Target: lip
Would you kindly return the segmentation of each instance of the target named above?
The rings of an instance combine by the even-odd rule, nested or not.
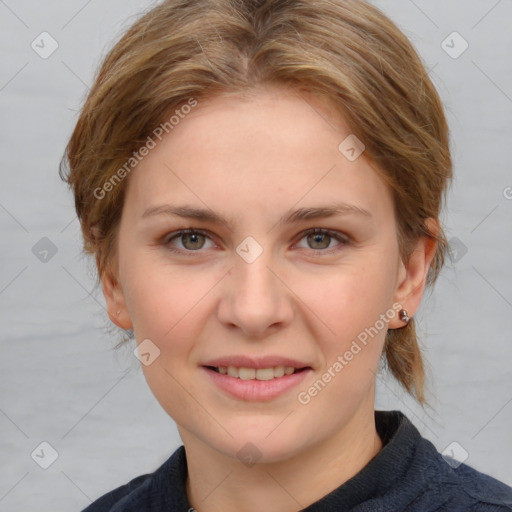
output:
[[[306,363],[280,356],[267,356],[259,358],[253,358],[246,356],[229,356],[206,361],[208,362],[201,363],[201,366],[211,366],[215,367],[226,366],[224,367],[233,366],[239,368],[241,367],[257,369],[275,367],[279,366],[292,367],[298,369],[312,367]]]
[[[282,394],[301,383],[313,370],[308,368],[296,373],[266,381],[252,380],[244,380],[219,373],[209,368],[202,366],[201,370],[205,372],[212,380],[217,387],[225,393],[235,398],[248,401],[268,401]],[[218,366],[216,364],[208,366]]]

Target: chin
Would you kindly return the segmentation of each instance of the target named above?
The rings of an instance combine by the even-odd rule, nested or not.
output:
[[[250,467],[255,464],[271,464],[285,461],[296,456],[304,447],[305,440],[294,436],[284,430],[278,432],[279,428],[275,429],[276,425],[275,421],[272,428],[255,427],[242,429],[238,431],[229,430],[234,438],[227,439],[223,439],[223,443],[215,445],[214,448],[226,456],[239,460],[248,467]]]

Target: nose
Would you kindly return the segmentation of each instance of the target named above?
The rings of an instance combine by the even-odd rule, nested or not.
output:
[[[290,324],[293,317],[292,293],[286,285],[286,280],[275,267],[265,250],[254,262],[248,263],[235,254],[234,264],[229,274],[223,281],[222,295],[218,309],[218,320],[230,329],[239,328],[247,338],[260,339]]]

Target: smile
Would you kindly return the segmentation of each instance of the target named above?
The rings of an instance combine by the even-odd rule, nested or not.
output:
[[[267,401],[275,398],[281,395],[302,383],[307,376],[314,370],[310,367],[299,368],[279,366],[277,367],[259,368],[235,367],[230,366],[226,367],[202,366],[201,368],[218,390],[225,394],[240,400],[249,401]],[[284,372],[287,368],[288,373]]]
[[[278,378],[305,370],[307,368],[302,368],[298,369],[290,366],[280,366],[265,368],[259,368],[257,369],[253,368],[229,366],[211,367],[209,366],[208,368],[221,374],[236,378],[243,380],[253,380],[266,381]]]

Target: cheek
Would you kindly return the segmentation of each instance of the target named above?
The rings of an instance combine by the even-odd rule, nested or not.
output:
[[[127,287],[127,305],[132,318],[134,333],[138,344],[147,339],[151,340],[159,349],[158,357],[149,365],[141,365],[146,380],[156,399],[168,414],[182,423],[191,417],[201,417],[204,413],[193,399],[188,400],[188,392],[194,387],[190,380],[190,372],[194,371],[191,354],[212,313],[209,307],[208,294],[218,280],[215,276],[200,274],[192,268],[186,269],[164,265],[151,265],[149,261],[140,259],[137,263],[134,259],[130,264],[131,272]],[[137,268],[144,270],[137,273]],[[197,390],[193,395],[198,396]]]
[[[127,304],[134,326],[134,331],[141,336],[148,337],[153,336],[157,339],[164,340],[176,332],[183,329],[190,317],[198,314],[201,309],[200,302],[214,286],[217,280],[215,276],[196,273],[193,268],[186,270],[182,268],[163,265],[154,265],[148,264],[137,266],[143,271],[132,270],[127,289]]]
[[[318,319],[314,320],[316,341],[322,353],[322,370],[328,390],[314,399],[319,408],[318,413],[322,414],[322,407],[328,407],[327,402],[344,403],[349,409],[358,403],[373,384],[378,369],[387,330],[387,319],[397,313],[392,309],[393,283],[392,258],[385,258],[382,253],[356,256],[353,261],[339,268],[328,276],[298,279],[294,281],[298,289],[298,295],[305,298],[305,302]],[[383,321],[380,315],[388,315]]]
[[[346,339],[357,334],[360,330],[374,323],[376,319],[390,307],[394,291],[393,272],[391,262],[375,254],[355,255],[351,262],[347,259],[341,266],[329,268],[322,274],[309,275],[304,273],[293,277],[293,289],[296,294],[318,317],[325,324],[326,332],[334,332],[338,338]]]

